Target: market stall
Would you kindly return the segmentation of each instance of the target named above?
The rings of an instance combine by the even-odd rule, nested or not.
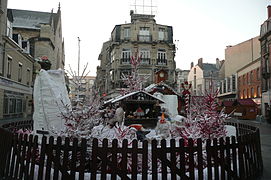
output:
[[[124,125],[140,124],[145,128],[155,128],[157,123],[158,118],[160,111],[159,105],[164,102],[163,100],[152,95],[144,91],[135,91],[137,92],[133,92],[126,95],[117,97],[106,102],[107,104],[112,103],[110,104],[121,103],[125,112]]]

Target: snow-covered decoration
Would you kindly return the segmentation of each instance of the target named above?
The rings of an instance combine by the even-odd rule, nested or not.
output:
[[[158,120],[157,125],[155,129],[157,135],[160,135],[161,139],[165,139],[169,137],[170,136],[171,126],[170,122],[168,121],[166,121],[164,112],[163,111],[159,121]]]
[[[95,126],[92,131],[91,136],[92,138],[96,138],[99,139],[99,143],[100,147],[102,144],[102,140],[106,138],[107,140],[108,138],[108,146],[111,147],[113,139],[117,139],[118,141],[118,146],[121,147],[124,139],[127,139],[128,143],[128,146],[131,147],[132,143],[132,141],[137,139],[137,135],[136,134],[137,130],[134,128],[129,127],[125,126],[119,126],[117,123],[114,127],[106,126],[103,125]],[[132,159],[131,155],[128,155],[127,160],[127,168],[128,172],[131,172],[132,168]],[[121,163],[122,158],[122,154],[119,154],[117,155],[118,163]],[[108,159],[111,159],[111,154],[108,154]],[[139,160],[140,162],[140,157]],[[99,166],[98,169],[100,168]]]
[[[162,95],[162,99],[166,102],[163,104],[161,104],[161,108],[163,109],[163,108],[167,110],[171,117],[178,115],[178,109],[177,111],[178,103],[177,95]]]
[[[73,71],[70,65],[69,66],[70,69],[65,71],[72,77],[71,82],[72,80],[72,84],[77,91],[76,97],[77,96],[76,102],[78,103],[82,100],[79,99],[80,90],[82,81],[84,80],[89,73],[91,71],[86,72],[88,66],[88,62],[84,67],[81,75],[79,75],[79,71],[78,73],[77,71],[78,75],[76,75],[76,71]]]
[[[104,102],[104,104],[112,103],[112,104],[120,101],[130,97],[137,94],[141,93],[147,96],[151,96],[149,97],[155,100],[157,100],[161,103],[165,103],[164,100],[156,96],[152,95],[149,93],[145,91],[135,91],[128,94],[124,95],[122,95],[118,96],[109,100]]]
[[[66,126],[64,125],[65,121],[62,117],[62,113],[67,113],[67,107],[71,108],[70,107],[70,102],[65,84],[64,71],[62,70],[50,70],[46,71],[42,69],[37,75],[35,80],[33,96],[34,96],[34,112],[33,116],[34,124],[34,134],[38,130],[48,131],[49,133],[53,131],[58,132],[65,130]]]
[[[131,70],[131,74],[129,75],[122,74],[121,77],[124,83],[127,87],[122,89],[121,94],[124,95],[135,91],[139,91],[143,89],[142,84],[150,77],[148,76],[139,76],[138,71],[138,66],[140,65],[141,61],[141,57],[138,56],[138,51],[137,53],[136,51],[135,56],[132,56],[130,62],[132,67]]]
[[[189,100],[190,94],[191,94],[189,90],[191,89],[192,85],[193,84],[189,84],[186,80],[185,82],[181,84],[181,86],[183,89],[183,90],[182,94],[185,99],[185,110],[186,114],[188,112]]]
[[[91,137],[90,136],[92,128],[104,122],[101,116],[101,110],[99,109],[101,105],[101,102],[100,97],[98,92],[94,91],[93,92],[90,99],[86,102],[85,103],[87,104],[78,105],[69,110],[66,111],[66,113],[62,113],[62,116],[65,121],[65,127],[66,125],[65,131],[58,135],[74,138],[86,138],[88,141]]]

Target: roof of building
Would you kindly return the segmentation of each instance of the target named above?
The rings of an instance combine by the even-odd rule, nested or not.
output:
[[[154,91],[157,92],[155,91],[164,87],[169,89],[170,90],[176,95],[180,96],[180,94],[171,87],[168,85],[162,82],[154,84],[151,84],[145,88],[143,89],[146,91],[150,93]]]
[[[145,91],[136,91],[129,93],[130,94],[122,95],[118,96],[109,100],[104,102],[104,104],[111,103],[115,103],[124,99],[131,96],[139,93],[143,93],[147,95],[147,96],[151,96],[153,99],[158,100],[163,103],[165,103],[164,100],[161,99],[153,95],[152,95]]]
[[[39,30],[41,26],[41,24],[51,24],[53,19],[54,30],[56,30],[57,26],[58,21],[59,23],[60,11],[60,7],[59,5],[57,13],[49,12],[32,11],[28,10],[10,9],[12,12],[14,21],[13,22],[13,27],[17,28],[34,29]]]
[[[222,105],[227,107],[231,106],[235,106],[239,104],[239,105],[244,106],[257,106],[257,104],[251,99],[237,99],[239,100],[231,101],[223,101]]]
[[[12,9],[13,16],[14,18],[13,27],[21,28],[34,29],[40,29],[40,25],[43,24],[49,24],[52,16],[52,14],[47,12],[43,12],[24,10]]]
[[[249,106],[256,106],[257,104],[251,99],[239,99],[238,102],[240,105]]]
[[[204,77],[205,77],[214,76],[212,77],[218,76],[219,69],[216,67],[216,64],[204,63],[203,64],[202,68]]]

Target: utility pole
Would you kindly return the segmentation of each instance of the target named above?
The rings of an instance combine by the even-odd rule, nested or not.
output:
[[[79,70],[80,72],[80,38],[78,37],[77,36],[78,40],[78,69],[77,76],[78,74],[77,78],[78,82],[77,91],[77,96],[76,100],[77,98],[77,104],[79,101],[80,88],[81,82],[81,78],[79,77],[80,75]]]
[[[79,37],[77,37],[78,39],[78,78],[80,74],[79,75],[80,65],[80,41],[81,41]]]

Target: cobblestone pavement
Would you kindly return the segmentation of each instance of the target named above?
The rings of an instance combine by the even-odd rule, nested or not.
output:
[[[262,154],[263,162],[263,174],[261,178],[258,179],[261,180],[271,180],[271,124],[270,124],[266,122],[261,122],[254,120],[234,120],[234,122],[238,122],[251,125],[254,126],[259,127],[260,131],[261,145]]]

